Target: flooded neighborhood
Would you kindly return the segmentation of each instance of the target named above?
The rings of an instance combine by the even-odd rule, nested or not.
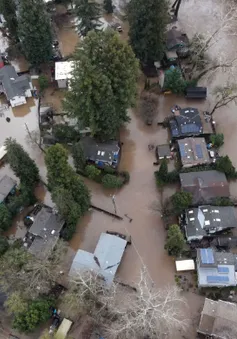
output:
[[[55,281],[66,291],[70,291],[70,278],[73,266],[83,267],[88,265],[89,273],[93,271],[95,263],[100,267],[94,271],[106,281],[108,269],[120,286],[139,292],[141,272],[146,272],[150,295],[154,289],[180,288],[182,303],[180,309],[184,316],[186,324],[176,328],[172,336],[165,329],[160,336],[155,332],[141,333],[139,338],[185,339],[207,338],[236,339],[237,334],[234,330],[237,324],[236,307],[237,265],[236,248],[212,246],[215,237],[236,238],[237,218],[233,227],[215,226],[218,220],[227,225],[231,214],[215,217],[212,228],[207,231],[207,236],[186,240],[190,221],[194,221],[194,210],[198,209],[196,220],[204,225],[201,229],[206,229],[210,222],[200,208],[213,205],[217,214],[224,208],[236,209],[237,199],[237,186],[236,177],[228,175],[218,167],[218,160],[228,155],[232,162],[233,168],[237,168],[237,154],[235,148],[237,137],[236,94],[228,101],[230,94],[225,92],[224,104],[210,116],[208,114],[216,104],[216,87],[230,86],[236,82],[237,72],[236,56],[237,40],[237,3],[219,0],[183,0],[180,5],[177,21],[168,24],[186,33],[190,41],[198,34],[207,38],[214,36],[209,48],[205,51],[209,60],[214,66],[194,87],[207,88],[206,100],[193,97],[189,98],[169,88],[163,89],[157,84],[173,70],[173,58],[169,66],[156,68],[153,76],[139,69],[136,103],[128,109],[129,122],[123,124],[119,131],[118,142],[120,149],[119,161],[112,164],[101,165],[98,155],[104,155],[107,149],[97,152],[97,158],[90,155],[86,158],[88,165],[83,169],[77,168],[73,148],[83,139],[81,131],[89,126],[77,127],[78,139],[64,143],[57,140],[45,146],[44,138],[53,135],[55,125],[71,126],[68,122],[64,102],[70,89],[68,77],[66,88],[61,88],[55,75],[56,63],[74,61],[75,48],[89,39],[80,34],[73,5],[54,4],[50,13],[62,59],[42,65],[42,74],[46,76],[48,83],[41,96],[39,75],[28,73],[30,64],[23,55],[10,60],[10,65],[14,67],[20,78],[25,71],[31,78],[33,96],[27,97],[25,104],[14,107],[3,92],[0,97],[0,149],[8,138],[15,139],[36,163],[40,179],[34,187],[35,205],[21,207],[12,220],[12,225],[2,233],[12,246],[16,240],[23,242],[23,247],[30,250],[32,244],[42,232],[51,232],[47,237],[63,238],[69,242],[61,264],[55,263],[57,270]],[[66,200],[70,204],[79,191],[68,194],[68,187],[58,185],[60,200],[52,188],[53,183],[62,177],[68,182],[71,172],[77,173],[91,194],[87,212],[81,213],[72,236],[67,238],[62,237],[64,225],[56,234],[56,227],[50,228],[55,221],[47,222],[39,233],[34,228],[35,223],[43,223],[43,218],[38,215],[47,207],[55,217],[54,210],[59,211],[58,201]],[[228,185],[228,194],[220,194],[213,173],[210,190],[215,191],[211,199],[205,199],[208,194],[203,178],[195,177],[187,190],[191,195],[194,185],[198,187],[194,195],[204,191],[201,201],[189,204],[170,216],[170,205],[175,194],[186,190],[184,183],[180,181],[180,175],[193,174],[206,171],[223,172],[227,179],[221,179],[220,186]],[[45,330],[47,335],[52,322],[49,317],[40,323],[35,332],[11,329],[11,317],[0,305],[0,338],[49,338],[41,335]],[[91,336],[77,334],[83,311],[69,322],[73,323],[68,338],[95,339],[137,338],[135,332],[112,332],[104,330],[102,314],[95,322]],[[121,42],[128,42],[129,23],[124,16],[124,1],[116,1],[114,13],[104,14],[102,19],[110,26],[116,21]],[[208,160],[204,163],[199,162],[204,152],[195,144],[197,164],[185,168],[179,165],[186,153],[191,152],[185,141],[182,149],[178,141],[192,138],[192,142],[203,137]],[[167,215],[172,224],[178,224],[185,243],[182,250],[176,253],[166,247],[169,230],[166,220]],[[157,96],[157,107],[151,124],[144,121],[141,111],[142,94],[148,90]],[[63,307],[63,301],[58,297],[51,302],[54,308],[52,319],[60,318],[50,334],[49,339],[69,316],[71,309],[67,303],[67,311]],[[12,166],[7,154],[1,162],[0,179],[8,175],[17,183],[7,194],[17,193],[22,180]],[[69,170],[65,164],[58,166],[64,156],[61,149],[56,150],[53,166],[55,172],[49,173],[49,162],[48,150],[56,145],[63,144],[69,155]],[[106,187],[103,183],[104,174],[121,177],[124,172],[129,172],[129,182],[116,187]],[[215,326],[205,322],[205,316],[209,317],[207,310],[229,312],[229,318],[218,314],[219,321],[227,321]],[[171,120],[194,111],[198,111],[189,118],[184,117],[179,136],[175,134],[179,127],[172,128]],[[101,238],[104,234],[121,242],[120,247],[124,245],[121,256],[114,256],[118,246],[115,242],[110,246]],[[162,164],[167,165],[166,175],[174,173],[174,181],[160,183]],[[47,115],[47,127],[43,126],[40,111],[44,107],[52,109],[53,117]],[[1,32],[0,39],[0,52],[5,53],[10,42]],[[224,139],[221,147],[215,148],[211,135],[222,135]],[[234,284],[229,276],[225,280],[217,279],[221,268],[230,275],[233,269]],[[158,156],[158,145],[166,145],[170,151],[169,156]],[[177,262],[190,261],[194,268],[177,270]],[[85,172],[89,165],[100,170],[94,179]],[[101,268],[99,253],[106,261],[107,268]],[[185,125],[199,126],[200,130],[188,130]],[[216,201],[218,197],[229,202],[220,206]],[[84,106],[77,107],[78,111],[87,110],[86,100]],[[202,285],[201,278],[207,273],[207,282]],[[101,87],[102,83],[89,79],[96,86]],[[183,59],[174,65],[178,67],[188,59]],[[13,286],[9,285],[6,295],[13,291]],[[173,311],[167,315],[176,321]],[[85,308],[90,317],[95,312]],[[66,176],[59,172],[64,165]],[[87,119],[93,128],[97,116],[94,121]],[[114,304],[109,298],[104,305]],[[72,70],[80,75],[78,66]],[[33,206],[39,206],[39,211],[34,212]],[[31,220],[29,228],[26,224],[26,219]],[[107,172],[103,169],[107,166],[112,168]],[[154,311],[149,317],[158,317]],[[43,246],[37,253],[46,251]],[[76,188],[76,178],[71,186]],[[195,224],[193,232],[200,227]],[[99,291],[104,298],[107,293]],[[62,309],[63,316],[56,312]],[[200,116],[200,127],[196,115]],[[98,141],[100,145],[109,141]],[[6,198],[6,205],[12,199]],[[2,284],[0,272],[0,293]],[[82,255],[86,262],[81,263]],[[77,88],[74,83],[72,92]],[[221,255],[229,259],[222,260]],[[131,237],[131,244],[126,240]],[[41,297],[40,293],[33,299]],[[61,301],[56,305],[57,298]],[[208,274],[203,268],[208,268]],[[120,317],[114,312],[114,317]],[[123,327],[119,322],[119,329]]]

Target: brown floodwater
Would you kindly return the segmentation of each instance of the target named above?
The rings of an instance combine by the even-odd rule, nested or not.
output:
[[[118,271],[118,278],[132,284],[137,278],[140,268],[145,264],[152,280],[160,287],[174,283],[175,266],[173,258],[167,256],[164,245],[166,235],[160,215],[152,210],[150,206],[162,199],[155,186],[154,173],[156,167],[152,165],[155,158],[154,152],[148,150],[148,144],[166,144],[169,140],[167,131],[154,123],[151,127],[145,126],[136,111],[130,111],[131,122],[124,127],[121,132],[121,140],[123,145],[120,169],[128,170],[131,176],[130,183],[120,190],[106,191],[100,185],[88,180],[84,180],[92,192],[92,203],[113,212],[114,210],[111,195],[115,194],[115,200],[118,213],[124,219],[120,221],[91,209],[78,225],[76,233],[70,243],[70,249],[71,261],[78,248],[93,252],[101,232],[108,230],[115,230],[132,235],[132,245],[127,247],[123,260]],[[25,107],[14,109],[7,109],[4,117],[0,118],[0,147],[5,139],[10,136],[17,139],[37,162],[42,177],[46,179],[46,173],[43,155],[38,148],[30,143],[25,126],[26,122],[31,132],[38,129],[37,114],[36,106],[29,102]],[[180,10],[180,24],[191,37],[196,30],[203,33],[215,30],[219,22],[218,16],[223,3],[212,0],[201,0],[197,3],[193,0],[187,0],[182,2]],[[182,107],[193,106],[202,110],[210,108],[213,102],[212,90],[216,84],[222,85],[230,77],[229,73],[217,70],[212,78],[202,79],[201,84],[208,86],[209,98],[203,102],[187,101],[183,98],[172,95],[160,96],[158,114],[156,120],[161,121],[170,113],[170,109],[175,103]],[[221,152],[224,154],[228,153],[234,164],[237,168],[237,155],[235,148],[237,141],[237,125],[236,106],[232,104],[216,112],[217,131],[225,134],[225,142]],[[64,55],[71,54],[79,40],[72,21],[63,15],[58,26],[58,31],[60,46]],[[189,308],[189,317],[191,321],[191,325],[185,337],[189,339],[194,339],[198,319],[203,301],[203,297],[190,292],[184,292]],[[227,32],[223,32],[217,44],[210,52],[211,57],[224,52],[231,58],[235,56],[237,45],[236,36],[229,36]],[[63,92],[48,89],[45,100],[53,103],[60,110]],[[52,205],[49,193],[42,186],[37,189],[37,196],[47,204]],[[164,190],[164,197],[169,196],[178,188],[174,186]],[[237,197],[237,183],[231,183],[231,194]],[[11,173],[7,165],[0,169],[0,175]],[[237,73],[235,68],[232,73],[232,77],[236,77]],[[6,43],[0,39],[0,49]],[[7,123],[5,118],[10,116],[11,122]],[[57,10],[63,12],[63,8],[58,5]],[[129,221],[125,214],[132,218],[132,222]],[[182,336],[178,334],[174,337],[178,339]]]

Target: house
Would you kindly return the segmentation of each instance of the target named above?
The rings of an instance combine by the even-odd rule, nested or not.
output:
[[[211,246],[215,246],[216,247],[225,249],[236,248],[237,246],[237,237],[235,236],[217,236],[219,237],[215,237],[211,242]]]
[[[237,256],[231,253],[225,252],[217,252],[210,248],[198,248],[197,251],[197,259],[196,259],[198,279],[198,287],[214,287],[237,286],[236,268],[237,260]]]
[[[207,149],[206,142],[204,138],[186,138],[178,140],[177,139],[178,149],[182,166],[185,168],[201,165],[209,164],[213,161],[212,160],[209,155],[209,153]]]
[[[181,109],[177,109],[173,111],[173,116],[169,121],[169,125],[172,138],[178,139],[179,138],[184,138],[190,136],[197,136],[202,134],[203,132],[203,126],[201,118],[198,109],[189,107]]]
[[[71,79],[74,65],[74,61],[57,61],[59,62],[55,62],[55,80],[57,81],[59,89],[60,88],[67,88],[69,84],[69,80]]]
[[[88,136],[81,139],[81,145],[85,155],[87,161],[91,162],[95,164],[99,167],[102,168],[106,166],[109,166],[113,168],[117,168],[119,163],[120,154],[121,150],[120,145],[118,141],[112,140],[102,143],[98,143],[92,138]]]
[[[94,254],[83,250],[78,250],[74,259],[70,270],[69,275],[72,276],[76,275],[78,270],[84,270],[86,271],[91,270],[100,276],[105,280],[106,284],[111,285],[114,279],[116,272],[121,261],[127,244],[127,241],[116,236],[105,233],[102,233],[95,249]]]
[[[169,50],[177,49],[180,48],[187,47],[189,43],[189,40],[186,34],[184,33],[183,33],[175,28],[172,28],[172,29],[166,32],[166,48]]]
[[[6,96],[12,107],[15,107],[21,105],[26,104],[26,98],[31,97],[32,97],[32,93],[33,87],[29,76],[25,74],[23,75],[18,76],[16,71],[14,67],[10,65],[6,65],[0,69],[0,92],[4,93]]]
[[[235,213],[235,208],[232,206],[211,206],[208,205],[204,206],[200,206],[196,208],[189,209],[185,211],[184,219],[185,229],[187,241],[200,240],[206,236],[210,236],[218,232],[237,227],[237,221]]]
[[[51,252],[55,246],[58,240],[60,235],[60,231],[61,231],[65,223],[65,221],[48,206],[43,206],[36,215],[30,217],[33,223],[28,232],[29,233],[28,238],[30,240],[27,246],[30,253],[34,255],[39,259],[44,260],[48,258]]]
[[[13,192],[15,191],[15,186],[16,188],[17,182],[15,180],[10,177],[6,175],[0,179],[0,203],[4,202],[7,197]]]
[[[211,202],[214,198],[221,197],[229,197],[230,194],[229,187],[225,174],[221,172],[214,170],[206,171],[183,173],[179,174],[181,185],[182,190],[191,193],[193,197],[193,205],[200,204],[207,204]]]
[[[205,300],[197,332],[206,336],[213,339],[232,339],[237,338],[237,304],[225,301],[220,300],[216,301],[206,298]]]

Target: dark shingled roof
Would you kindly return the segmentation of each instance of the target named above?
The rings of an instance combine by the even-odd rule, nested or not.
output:
[[[190,107],[188,107],[175,111],[173,118],[169,121],[172,138],[186,137],[191,136],[195,136],[199,135],[203,133],[203,127],[200,115],[198,109]]]
[[[15,180],[10,177],[6,175],[0,179],[0,203],[4,201],[5,199],[9,194],[16,184],[17,184]]]
[[[211,235],[224,230],[237,227],[237,222],[235,212],[235,208],[231,206],[211,206],[208,205],[204,206],[200,206],[197,208],[188,209],[186,212],[186,227],[185,225],[187,240],[191,240],[200,239],[205,236]]]
[[[27,89],[30,89],[30,80],[28,75],[24,75],[18,76],[14,67],[10,65],[7,65],[0,69],[0,81],[3,85],[8,100],[12,99],[16,96],[24,96]]]
[[[29,252],[41,259],[46,259],[50,254],[57,242],[62,228],[66,222],[58,215],[53,213],[52,209],[48,207],[43,207],[38,213],[35,218],[33,224],[29,230],[29,234],[30,233],[35,236],[34,240],[29,249]]]
[[[96,140],[90,137],[85,137],[81,139],[81,144],[84,152],[87,159],[95,162],[98,161],[102,161],[105,163],[112,164],[113,160],[118,158],[114,155],[119,153],[120,149],[119,144],[118,146],[118,141],[112,140],[108,141],[104,143],[100,143],[96,142]]]
[[[193,204],[201,204],[210,203],[213,198],[220,197],[229,197],[230,194],[229,187],[225,174],[215,170],[210,171],[193,172],[185,173],[180,173],[179,175],[182,189],[187,192],[190,192],[193,196]]]

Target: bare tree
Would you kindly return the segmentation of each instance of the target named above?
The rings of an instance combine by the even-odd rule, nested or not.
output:
[[[226,56],[220,53],[219,53],[215,60],[210,58],[209,53],[212,47],[220,40],[224,33],[227,35],[236,35],[235,29],[237,21],[237,10],[236,5],[230,0],[227,4],[224,0],[221,5],[216,16],[218,16],[218,21],[217,26],[214,31],[203,34],[195,34],[190,44],[190,61],[192,65],[190,72],[191,77],[198,80],[202,78],[203,76],[220,68],[231,71],[232,68],[235,67],[236,62],[236,58],[230,59]]]
[[[185,318],[183,308],[186,304],[184,299],[181,295],[179,290],[176,286],[168,287],[164,289],[156,289],[148,278],[145,269],[141,273],[140,279],[136,286],[137,292],[132,294],[131,296],[126,296],[127,302],[119,307],[118,305],[116,306],[117,320],[113,322],[107,329],[110,338],[122,339],[135,339],[147,337],[152,339],[165,338],[169,338],[174,331],[186,329],[188,322]]]
[[[185,329],[187,324],[181,306],[185,306],[185,302],[176,286],[163,289],[156,289],[148,276],[147,272],[144,269],[141,273],[140,279],[136,286],[137,291],[123,287],[115,283],[108,288],[99,276],[90,271],[79,271],[76,277],[71,281],[69,290],[64,295],[62,299],[62,305],[66,312],[66,314],[74,319],[83,314],[89,314],[98,324],[103,324],[103,328],[108,338],[120,339],[138,339],[147,336],[152,339],[163,338],[178,329]]]
[[[70,279],[69,287],[62,297],[62,308],[67,316],[73,319],[75,319],[84,314],[88,314],[92,316],[94,320],[99,322],[99,319],[105,315],[109,306],[109,304],[113,299],[116,293],[117,284],[112,284],[108,290],[103,279],[92,271],[78,271],[76,275]]]
[[[226,86],[222,87],[220,86],[216,87],[213,93],[215,96],[215,100],[216,102],[210,113],[212,116],[216,110],[222,107],[226,106],[231,102],[235,102],[237,105],[237,85],[235,84],[227,84]]]
[[[22,296],[28,298],[35,298],[43,294],[47,294],[54,285],[61,274],[61,266],[63,258],[67,249],[66,245],[63,241],[59,241],[55,249],[52,253],[50,257],[45,260],[40,260],[26,252],[24,249],[7,251],[1,258],[0,264],[1,268],[0,280],[0,284],[3,290],[9,293],[13,290],[22,293]],[[23,259],[20,262],[18,256],[21,255]],[[16,265],[11,264],[15,261]]]
[[[141,96],[140,103],[140,112],[142,117],[145,121],[145,122],[149,124],[150,121],[150,124],[157,114],[158,102],[158,97],[156,94],[148,92],[143,92]]]

